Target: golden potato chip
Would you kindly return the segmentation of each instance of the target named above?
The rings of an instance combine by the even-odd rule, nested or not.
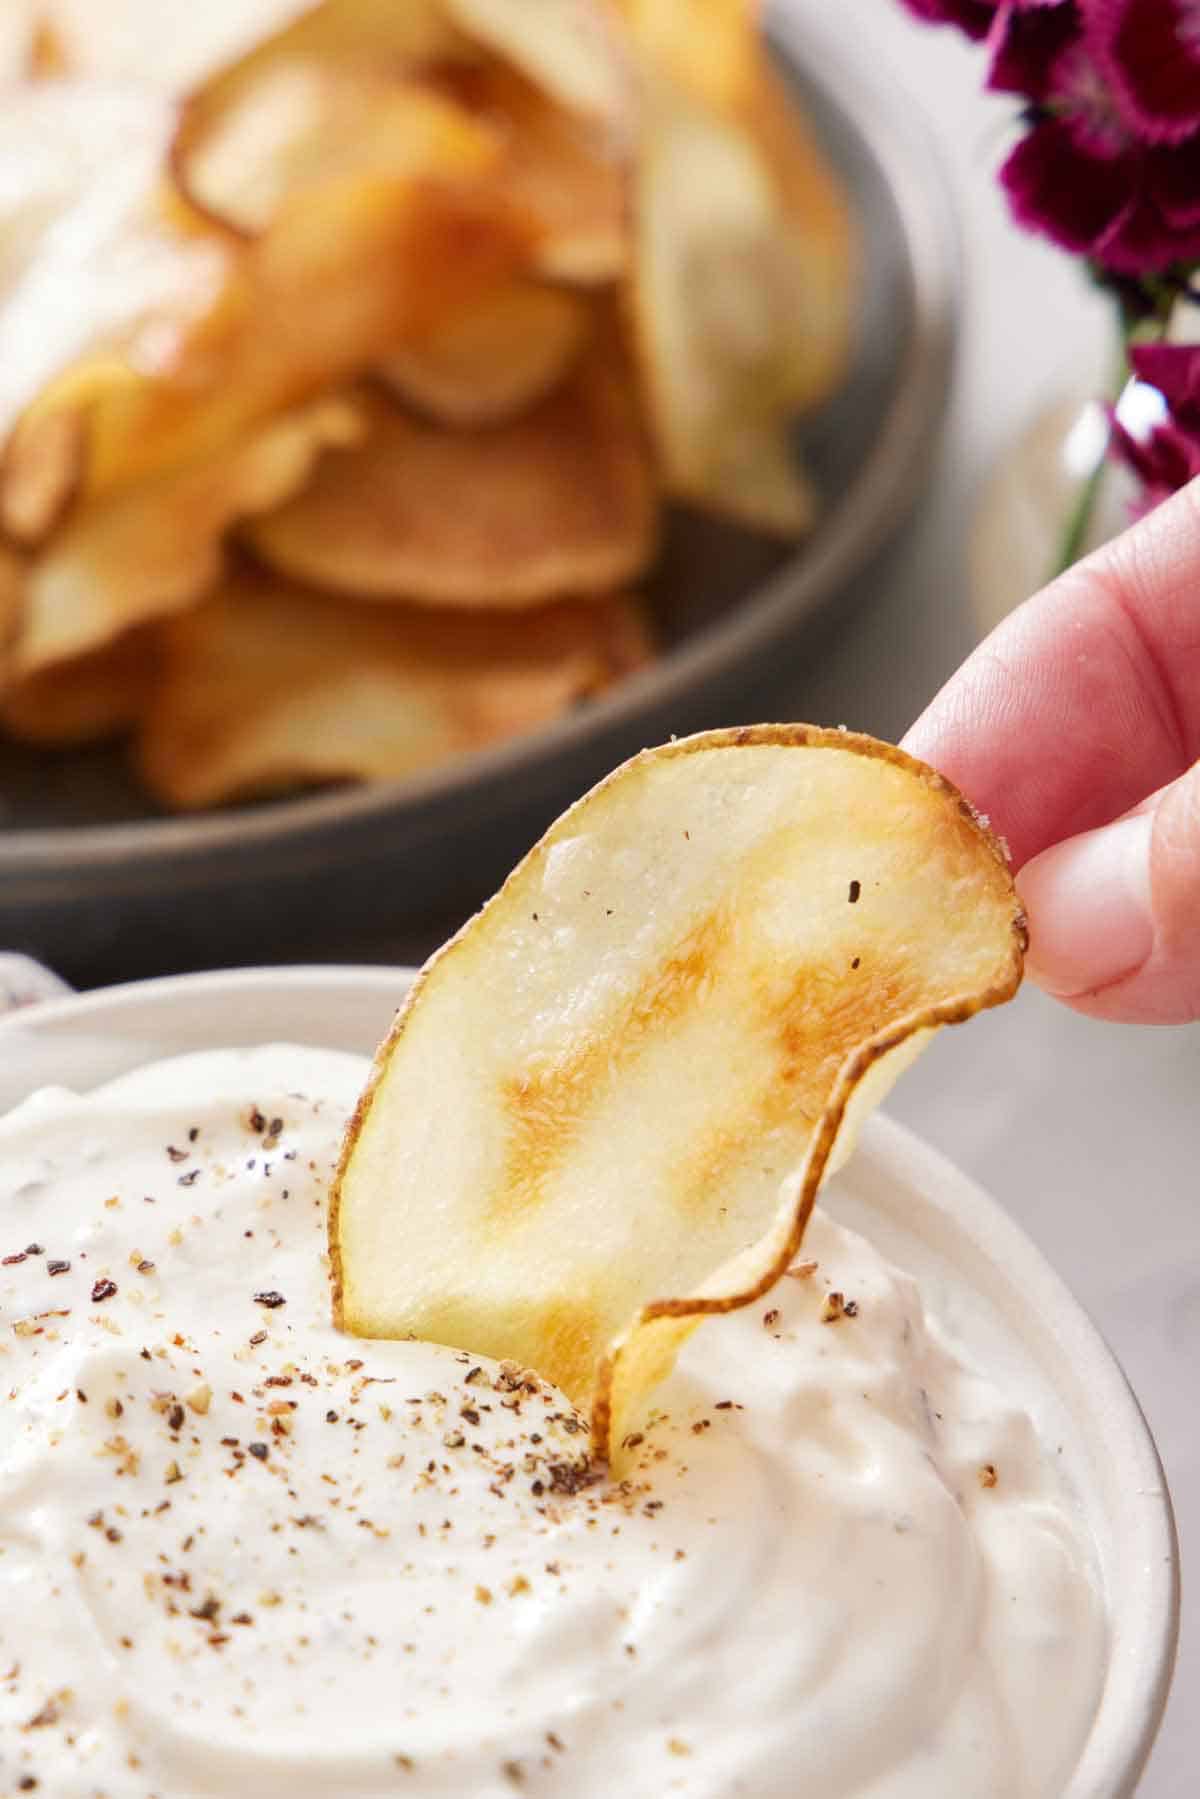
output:
[[[134,380],[133,362],[153,362],[168,341],[209,310],[228,276],[228,247],[196,233],[160,205],[160,175],[174,117],[169,103],[142,91],[93,84],[56,81],[14,89],[0,109],[0,165],[20,174],[0,192],[0,527],[25,540],[48,530],[81,477],[81,418],[102,394]]]
[[[370,435],[360,448],[329,456],[297,499],[246,526],[245,536],[272,566],[312,585],[380,600],[400,598],[429,605],[519,608],[564,595],[604,592],[633,581],[648,564],[655,548],[657,501],[653,473],[623,362],[605,335],[581,359],[571,376],[533,410],[507,423],[471,432],[452,430],[406,412],[380,395],[370,408]]]
[[[172,149],[172,171],[187,197],[205,213],[250,235],[266,230],[286,200],[347,177],[381,176],[436,177],[448,170],[458,179],[486,172],[498,149],[491,133],[433,89],[419,83],[313,61],[291,60],[269,65],[237,106],[210,120],[199,97],[184,110]]]
[[[30,564],[25,581],[25,612],[12,663],[24,677],[97,649],[138,623],[191,605],[218,577],[222,564],[222,533],[235,520],[273,507],[303,485],[322,449],[358,442],[364,428],[363,416],[349,399],[327,398],[275,419],[234,451],[99,498],[81,508]]]
[[[135,629],[97,650],[0,685],[0,729],[15,739],[43,747],[63,748],[112,738],[130,730],[147,708],[157,672],[157,640],[153,627]]]
[[[794,409],[810,409],[825,401],[844,379],[850,358],[857,308],[860,256],[855,217],[848,196],[807,125],[795,96],[787,92],[760,49],[738,118],[757,144],[781,197],[796,268],[796,302],[788,335],[787,398]]]
[[[38,22],[33,0],[7,0],[0,8],[0,90],[23,82],[37,75],[37,50]]]
[[[28,419],[19,421],[0,459],[0,528],[17,543],[35,544],[46,535],[68,507],[81,482],[86,454],[86,423],[82,408],[65,405],[49,412],[39,421]]]
[[[439,320],[421,338],[414,338],[379,365],[378,372],[400,398],[445,424],[470,427],[501,422],[535,405],[564,378],[581,351],[593,319],[584,299],[566,290],[522,280],[508,282]]]
[[[0,687],[2,687],[6,670],[9,650],[16,637],[23,605],[25,566],[22,558],[13,550],[0,543]]]
[[[398,779],[544,723],[645,660],[648,640],[635,607],[620,597],[560,605],[516,618],[487,614],[444,616],[409,608],[379,609],[308,593],[264,572],[248,569],[228,579],[216,597],[163,626],[164,667],[136,749],[138,769],[150,790],[174,807],[194,808],[314,782]]]
[[[175,95],[188,90],[228,60],[239,57],[264,38],[315,7],[317,0],[201,0],[195,5],[176,0],[34,0],[39,24],[57,45],[57,72],[134,83]]]
[[[480,177],[484,165],[500,153],[494,133],[444,96],[426,95],[425,115],[441,119],[427,179],[344,171],[282,206],[270,230],[249,246],[204,223],[160,176],[172,109],[147,94],[53,81],[24,91],[0,115],[0,153],[23,177],[0,203],[0,511],[27,539],[47,519],[56,520],[74,485],[91,494],[215,453],[239,441],[259,420],[305,400],[367,366],[456,305],[528,263],[532,231]]]
[[[240,56],[212,66],[211,75],[187,96],[170,156],[176,181],[195,205],[242,230],[262,230],[283,196],[340,167],[383,168],[399,154],[403,170],[412,166],[412,122],[388,105],[388,87],[421,65],[452,60],[466,49],[448,21],[442,0],[321,0],[282,18],[282,30],[257,32]]]
[[[511,206],[528,219],[533,237],[533,271],[548,280],[597,287],[615,280],[626,268],[629,260],[630,152],[599,120],[559,106],[515,69],[492,64],[430,70],[425,76],[498,134],[505,148],[497,179]]]
[[[949,783],[901,751],[868,738],[798,725],[711,732],[637,756],[565,813],[479,914],[426,966],[379,1054],[343,1149],[329,1217],[337,1322],[359,1336],[417,1336],[531,1366],[591,1412],[594,1448],[616,1460],[646,1390],[668,1372],[681,1343],[705,1315],[738,1308],[765,1294],[794,1258],[831,1152],[846,1150],[848,1129],[934,1029],[1010,997],[1020,981],[1025,926],[1001,850]]]
[[[600,119],[615,139],[627,141],[633,129],[634,74],[609,10],[595,0],[445,0],[447,14],[466,36],[503,57],[560,106]]]
[[[528,258],[528,235],[486,189],[368,175],[330,184],[285,204],[268,232],[246,247],[236,274],[216,306],[175,344],[154,373],[116,386],[88,409],[87,485],[95,493],[219,452],[240,441],[260,420],[298,404],[368,367],[445,312],[494,286]]]
[[[742,135],[665,84],[654,82],[648,102],[638,171],[631,297],[635,334],[656,440],[670,491],[768,531],[796,535],[811,521],[812,501],[807,481],[786,448],[790,410],[792,311],[798,305],[797,270],[768,172]],[[765,462],[776,478],[766,487],[753,478]]]
[[[858,249],[849,200],[791,96],[785,95],[759,30],[759,7],[748,0],[625,0],[631,27],[650,61],[644,137],[637,186],[639,224],[632,289],[633,315],[659,443],[673,490],[765,528],[794,534],[807,523],[812,501],[786,439],[789,415],[822,402],[843,378],[851,341]]]
[[[265,230],[286,198],[349,174],[437,175],[451,157],[462,172],[486,168],[495,148],[478,126],[418,83],[376,78],[300,62],[284,64],[265,75],[245,105],[190,147],[184,135],[195,116],[186,113],[174,154],[188,196],[205,211],[249,233]]]

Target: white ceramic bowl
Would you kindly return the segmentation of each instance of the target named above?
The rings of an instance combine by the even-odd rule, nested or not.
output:
[[[1140,1410],[1107,1346],[1053,1270],[1005,1213],[945,1160],[886,1117],[870,1120],[852,1162],[826,1190],[826,1207],[917,1277],[929,1304],[975,1361],[1032,1413],[1043,1439],[1061,1450],[1062,1466],[1092,1529],[1108,1596],[1112,1636],[1110,1668],[1092,1732],[1064,1799],[1124,1799],[1133,1792],[1162,1717],[1173,1667],[1178,1621],[1178,1554],[1171,1507],[1157,1453]],[[285,1040],[366,1053],[373,1049],[407,990],[412,975],[402,969],[314,967],[239,971],[165,978],[43,1003],[0,1019],[0,1113],[45,1083],[89,1087],[152,1059],[200,1048]]]

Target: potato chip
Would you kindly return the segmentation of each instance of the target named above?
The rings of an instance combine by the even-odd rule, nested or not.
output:
[[[13,90],[0,112],[0,177],[0,513],[0,529],[29,540],[49,529],[80,480],[83,460],[82,419],[98,395],[135,380],[132,365],[209,310],[229,274],[227,246],[198,236],[159,204],[160,177],[172,126],[171,105],[143,91],[87,83],[51,82]]]
[[[425,968],[377,1057],[334,1181],[330,1225],[337,1322],[359,1336],[417,1336],[531,1366],[591,1413],[594,1448],[617,1461],[648,1389],[668,1372],[681,1343],[705,1316],[749,1304],[767,1291],[794,1258],[832,1151],[845,1152],[848,1128],[934,1029],[1010,997],[1020,981],[1025,926],[1001,850],[955,790],[932,770],[877,740],[799,725],[707,732],[637,756],[564,814],[482,911]]]
[[[627,11],[650,64],[637,194],[632,310],[658,441],[673,491],[763,528],[794,535],[810,521],[812,498],[787,444],[790,415],[823,401],[843,377],[849,351],[856,266],[853,220],[846,196],[790,97],[785,98],[758,30],[758,7],[738,0],[627,0]]]
[[[404,608],[384,610],[314,595],[256,569],[231,576],[215,598],[164,626],[164,668],[137,747],[137,767],[151,790],[174,807],[194,808],[307,783],[357,779],[396,780],[541,724],[638,666],[648,655],[646,632],[632,603],[616,598],[560,605],[520,616],[442,615]]]
[[[445,0],[446,12],[465,35],[504,58],[561,107],[600,119],[615,140],[628,141],[632,131],[634,106],[634,74],[608,9],[594,0]]]
[[[0,543],[0,685],[2,687],[10,648],[16,637],[23,606],[25,567],[23,559],[13,550]]]
[[[377,371],[401,399],[445,424],[467,427],[500,423],[537,404],[564,378],[581,351],[592,324],[592,315],[582,297],[565,290],[522,280],[508,282],[438,320],[428,332],[389,355]]]
[[[785,453],[789,398],[790,309],[797,303],[795,269],[768,174],[742,136],[665,85],[656,84],[648,107],[638,172],[632,306],[636,340],[656,438],[670,491],[769,531],[797,535],[812,519],[811,493],[797,463]],[[746,477],[765,462],[777,472],[769,489]]]
[[[86,424],[82,408],[65,406],[47,413],[39,423],[31,420],[19,421],[0,460],[0,527],[15,542],[31,546],[47,535],[72,502],[81,482],[86,458]]]
[[[149,703],[158,669],[157,640],[153,627],[132,630],[104,647],[0,686],[0,727],[12,738],[42,747],[64,748],[120,736],[133,727]]]
[[[381,600],[401,598],[431,606],[522,607],[564,595],[604,592],[634,581],[655,552],[657,509],[654,477],[624,362],[603,334],[567,380],[528,414],[486,430],[459,432],[419,418],[381,396],[370,406],[370,434],[360,449],[329,456],[297,499],[246,527],[245,536],[273,567],[315,586]]]
[[[101,497],[81,509],[30,564],[25,583],[25,614],[12,662],[24,677],[97,649],[138,623],[191,605],[218,577],[222,564],[222,533],[235,520],[275,506],[305,483],[322,449],[358,442],[365,426],[361,413],[349,399],[329,398],[277,418],[231,453]]]
[[[546,279],[582,286],[600,286],[618,279],[629,263],[630,151],[598,120],[559,106],[515,69],[492,65],[431,69],[426,77],[501,137],[505,150],[497,178],[510,204],[529,220],[533,238],[533,271]]]
[[[250,245],[219,303],[174,345],[154,373],[115,387],[88,409],[88,487],[95,493],[219,452],[235,444],[262,419],[302,402],[363,370],[450,309],[491,288],[528,258],[528,235],[485,188],[370,175],[334,182],[285,204],[270,230]]]
[[[258,421],[360,371],[444,313],[528,262],[532,232],[480,176],[499,150],[494,133],[443,96],[425,95],[429,166],[423,177],[340,170],[318,188],[282,205],[270,231],[247,246],[206,225],[160,177],[172,112],[152,95],[56,81],[27,89],[0,116],[0,165],[20,172],[11,193],[0,191],[0,389],[0,524],[27,539],[56,518],[75,489],[92,494],[218,452],[238,442]]]
[[[411,164],[412,143],[405,139],[406,121],[388,109],[388,87],[422,64],[452,60],[464,49],[439,0],[322,0],[284,17],[282,30],[256,33],[240,56],[212,66],[212,74],[188,95],[171,151],[172,170],[183,192],[200,208],[244,231],[262,230],[285,193],[297,191],[329,164],[382,168],[397,151]]]
[[[265,230],[288,200],[349,176],[436,176],[448,168],[457,179],[486,171],[498,150],[491,133],[432,89],[415,81],[296,59],[269,65],[238,106],[209,120],[199,99],[185,109],[172,149],[172,168],[187,197],[205,213],[251,236]]]
[[[789,320],[786,394],[793,409],[809,410],[823,403],[844,380],[850,357],[858,304],[860,249],[854,214],[847,195],[806,124],[795,96],[787,92],[760,48],[750,84],[737,117],[759,147],[782,201],[796,267],[797,304]]]
[[[33,0],[8,0],[0,9],[0,90],[23,82],[37,73],[37,52],[38,22]]]
[[[35,0],[38,20],[57,46],[58,73],[149,85],[172,96],[183,93],[228,61],[244,53],[268,34],[278,32],[299,16],[313,10],[317,0],[204,0],[198,4],[181,4],[179,0]]]

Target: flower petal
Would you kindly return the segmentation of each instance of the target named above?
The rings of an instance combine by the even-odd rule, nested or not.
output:
[[[1159,343],[1137,345],[1130,351],[1130,363],[1136,375],[1161,393],[1176,422],[1192,431],[1200,443],[1200,345]]]
[[[1088,0],[1088,41],[1108,80],[1127,123],[1145,142],[1177,143],[1200,128],[1200,4],[1195,0]]]
[[[989,37],[990,60],[986,86],[993,91],[1014,92],[1041,102],[1050,96],[1056,59],[1080,36],[1081,27],[1074,4],[1057,0],[1043,0],[1039,3],[1020,5],[1011,3],[999,9]]]
[[[1137,197],[1113,221],[1112,225],[1092,244],[1091,255],[1107,272],[1143,276],[1161,272],[1180,262],[1188,262],[1200,256],[1200,226],[1183,230],[1173,227],[1156,205],[1143,180],[1139,179]]]
[[[1131,469],[1141,482],[1143,490],[1135,510],[1139,514],[1148,511],[1185,485],[1200,472],[1200,443],[1170,424],[1157,427],[1145,441],[1139,441],[1114,417],[1110,441],[1110,454]]]
[[[1200,136],[1175,146],[1158,146],[1147,153],[1147,183],[1157,206],[1170,226],[1181,228],[1200,226]]]
[[[907,9],[926,23],[954,25],[973,39],[984,39],[992,25],[999,0],[901,0]]]
[[[999,173],[1015,219],[1024,227],[1048,236],[1068,250],[1089,253],[1120,226],[1135,203],[1137,167],[1126,158],[1098,157],[1077,145],[1070,126],[1065,120],[1049,119],[1035,125],[1013,150]]]

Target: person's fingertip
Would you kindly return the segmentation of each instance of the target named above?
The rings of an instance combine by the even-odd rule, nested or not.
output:
[[[1156,929],[1151,886],[1151,853],[1155,815],[1145,812],[1065,840],[1030,860],[1016,879],[1029,922],[1030,942],[1025,966],[1028,976],[1054,996],[1074,1000],[1120,983],[1143,967],[1155,949]]]

